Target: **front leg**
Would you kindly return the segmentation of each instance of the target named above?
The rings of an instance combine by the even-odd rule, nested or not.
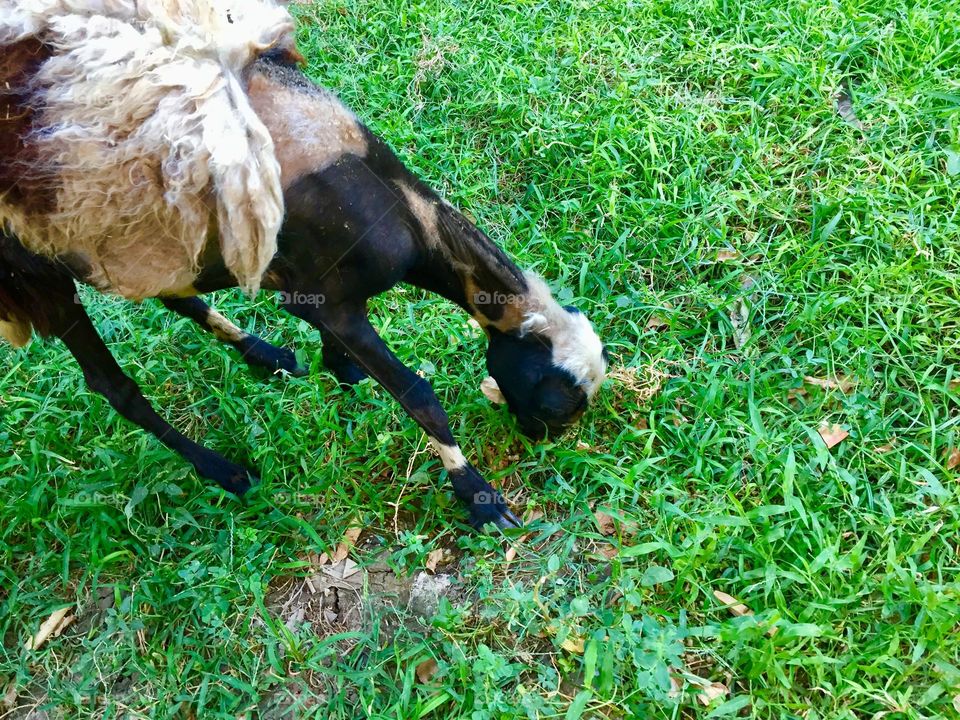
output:
[[[437,450],[448,473],[456,496],[468,505],[471,523],[477,530],[490,523],[504,529],[520,527],[521,523],[507,506],[502,497],[465,459],[450,430],[447,416],[428,382],[407,368],[389,349],[369,322],[364,308],[351,310],[312,307],[300,305],[287,305],[286,309],[296,316],[306,320],[333,338],[352,360],[393,395],[409,415],[426,431],[431,442]]]
[[[191,319],[218,339],[231,345],[241,353],[241,357],[248,365],[265,369],[271,373],[282,370],[299,377],[307,374],[306,370],[299,366],[293,352],[287,348],[277,347],[241,329],[198,297],[164,298],[160,301],[170,310]]]
[[[334,373],[340,384],[344,387],[355,385],[367,377],[366,373],[358,367],[337,339],[328,331],[321,328],[322,354],[324,366]]]

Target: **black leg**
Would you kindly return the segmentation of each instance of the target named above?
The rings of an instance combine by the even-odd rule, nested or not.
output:
[[[117,412],[127,419],[152,433],[165,445],[182,456],[193,465],[200,476],[218,483],[225,489],[238,495],[244,494],[257,479],[255,474],[194,442],[177,431],[158,415],[143,396],[137,384],[123,373],[91,322],[85,310],[78,300],[69,299],[49,309],[50,333],[63,341],[78,362],[91,389],[103,395]]]
[[[328,331],[321,328],[322,350],[323,365],[332,372],[342,386],[351,386],[356,384],[367,377],[366,373],[351,359],[337,338]]]
[[[293,314],[306,320],[335,338],[350,358],[393,395],[409,414],[426,432],[437,450],[450,477],[455,494],[468,505],[472,525],[478,529],[490,523],[504,529],[519,527],[520,522],[507,506],[502,497],[465,459],[450,430],[447,416],[428,382],[407,368],[389,349],[370,324],[364,310],[360,309],[350,312],[339,312],[326,306],[322,310],[315,307],[288,305],[287,309]]]
[[[274,346],[253,335],[245,332],[198,297],[170,298],[161,300],[167,308],[192,320],[222,341],[230,344],[240,352],[243,360],[253,367],[263,368],[273,373],[279,370],[284,370],[295,376],[304,376],[308,372],[299,366],[293,352],[288,349]]]

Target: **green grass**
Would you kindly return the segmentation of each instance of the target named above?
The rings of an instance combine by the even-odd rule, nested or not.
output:
[[[382,390],[368,383],[344,393],[319,363],[317,332],[279,313],[272,299],[221,294],[217,306],[269,340],[294,346],[314,371],[308,379],[256,379],[231,351],[150,303],[136,306],[83,294],[117,357],[177,428],[261,469],[264,487],[243,504],[199,482],[186,465],[91,394],[61,344],[37,344],[23,353],[0,347],[0,681],[61,717],[257,717],[262,699],[279,690],[301,693],[301,717],[569,718],[586,717],[928,718],[956,716],[952,699],[960,693],[960,487],[946,460],[960,437],[960,150],[960,13],[953,2],[747,0],[740,2],[342,0],[297,8],[310,76],[334,89],[426,179],[474,216],[519,262],[548,276],[562,299],[587,310],[626,375],[609,382],[578,430],[553,443],[532,444],[480,396],[484,341],[448,303],[401,288],[374,302],[373,319],[400,356],[431,378],[468,456],[520,508],[545,512],[509,563],[503,539],[465,534],[459,509],[417,429]],[[353,634],[316,624],[285,629],[272,594],[305,571],[305,558],[336,543],[354,519],[367,527],[358,560],[381,556],[401,575],[416,572],[434,547],[452,547],[465,600],[445,605],[429,626],[377,616]],[[21,644],[53,610],[67,605],[86,619],[36,652]],[[837,115],[834,97],[848,82],[862,131]],[[698,704],[694,676],[729,687],[709,708]],[[815,431],[823,420],[843,426],[850,437],[828,451]],[[803,377],[855,379],[850,392],[805,385]],[[736,618],[712,594],[728,592],[754,611]],[[414,668],[433,656],[440,671],[424,685]],[[615,535],[605,537],[593,511],[619,517]],[[113,606],[90,619],[96,598],[113,594]],[[747,315],[750,338],[731,320],[731,307]],[[681,698],[669,698],[670,673],[684,679]]]

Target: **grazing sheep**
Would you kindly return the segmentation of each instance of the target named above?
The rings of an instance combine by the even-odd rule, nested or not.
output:
[[[370,376],[387,389],[429,436],[474,526],[516,527],[520,524],[501,498],[464,457],[449,428],[447,416],[428,383],[395,357],[368,321],[366,301],[404,281],[448,298],[476,318],[488,335],[486,394],[506,401],[524,431],[537,437],[577,421],[604,379],[607,353],[584,315],[558,305],[542,280],[521,270],[473,224],[421,182],[333,94],[312,84],[299,70],[284,14],[270,3],[250,3],[243,18],[217,0],[33,0],[71,16],[79,4],[84,21],[117,20],[144,35],[157,23],[143,9],[162,15],[166,35],[190,47],[187,60],[175,51],[145,73],[153,79],[181,61],[209,68],[212,88],[223,92],[215,108],[190,114],[188,148],[171,147],[148,132],[127,150],[115,148],[153,122],[165,129],[174,120],[153,115],[185,116],[182,92],[196,99],[194,81],[164,84],[159,101],[121,119],[134,130],[103,140],[58,123],[48,128],[50,113],[50,64],[58,61],[60,24],[20,18],[20,34],[4,31],[4,11],[0,11],[0,41],[6,43],[0,63],[0,118],[14,118],[0,125],[0,216],[7,224],[0,238],[0,333],[15,344],[25,344],[33,327],[40,335],[60,337],[78,361],[91,388],[103,394],[120,414],[146,429],[194,465],[198,473],[241,495],[257,476],[178,433],[158,415],[110,354],[75,295],[75,279],[132,298],[154,296],[243,352],[250,363],[298,372],[294,356],[241,331],[194,295],[235,286],[280,291],[284,309],[320,329],[324,364],[346,385]],[[83,162],[98,163],[115,152],[125,173],[90,171],[96,198],[84,197]],[[243,142],[221,157],[211,134],[225,128]],[[273,20],[269,33],[247,22],[261,14]],[[209,24],[210,32],[186,28],[184,17]],[[80,36],[70,52],[93,54]],[[70,138],[74,132],[91,147],[81,151]],[[121,112],[106,102],[93,109],[98,113]],[[273,236],[278,207],[282,207],[282,225]],[[111,220],[90,218],[105,207]],[[153,260],[141,265],[136,252],[145,252]],[[238,24],[247,35],[230,35]],[[212,208],[203,219],[201,203]]]

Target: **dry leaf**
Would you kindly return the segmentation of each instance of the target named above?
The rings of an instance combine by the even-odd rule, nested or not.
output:
[[[959,714],[960,712],[960,694],[953,696],[953,700],[952,703],[955,709]]]
[[[718,252],[716,258],[716,262],[720,263],[725,262],[732,260],[738,259],[740,257],[740,253],[736,251],[732,250],[725,249]]]
[[[425,565],[426,569],[433,573],[436,571],[437,564],[440,562],[444,554],[444,550],[442,548],[433,550],[429,553]]]
[[[680,697],[682,692],[682,680],[683,679],[672,673],[669,675],[670,681],[670,689],[667,695],[669,699],[676,699]]]
[[[658,315],[651,315],[646,324],[644,329],[655,330],[669,326],[669,321]]]
[[[12,680],[8,685],[6,691],[0,701],[0,709],[5,711],[13,708],[16,704],[18,694],[16,682]]]
[[[571,634],[561,643],[561,647],[569,652],[577,654],[583,654],[585,645],[584,639],[577,635]]]
[[[600,547],[599,554],[608,560],[611,560],[618,555],[619,551],[617,547],[609,544],[605,544]]]
[[[826,422],[818,428],[818,432],[828,449],[834,447],[848,437],[849,433],[837,424],[828,425]]]
[[[960,466],[960,448],[955,447],[949,450],[946,461],[946,470],[952,470],[959,466]]]
[[[724,605],[733,615],[738,617],[752,614],[752,611],[746,606],[730,595],[721,591],[714,590],[713,594],[717,601]]]
[[[704,688],[697,696],[698,701],[705,706],[709,706],[715,699],[722,698],[729,694],[729,690],[724,684],[715,682]]]
[[[44,645],[51,636],[56,637],[68,626],[75,620],[75,616],[69,615],[70,608],[63,608],[52,613],[41,625],[38,631],[33,637],[29,638],[25,644],[26,650],[36,650]]]
[[[742,349],[750,339],[752,335],[749,319],[750,314],[749,309],[744,299],[741,298],[732,305],[729,311],[729,316],[733,330],[733,337],[735,348],[738,350]]]
[[[875,449],[876,452],[881,454],[890,452],[894,450],[896,445],[897,439],[896,437],[892,437],[888,443],[877,447]]]
[[[858,118],[852,103],[852,99],[849,92],[849,88],[845,82],[845,87],[839,91],[835,98],[835,103],[837,112],[846,123],[863,131],[863,124]]]
[[[507,550],[505,554],[505,561],[510,562],[516,558],[518,552],[517,548],[527,540],[530,534],[528,533],[518,538]],[[528,525],[542,518],[544,514],[541,510],[535,509],[525,514],[523,519],[524,525]]]
[[[845,376],[841,376],[822,378],[818,378],[810,376],[805,376],[804,381],[806,384],[818,387],[824,390],[839,390],[846,395],[855,387],[855,380]]]
[[[325,553],[321,555],[318,561],[318,565],[323,565],[329,562],[336,565],[346,559],[350,551],[354,546],[362,530],[360,527],[350,527],[345,533],[337,547],[331,555]]]
[[[416,665],[416,675],[419,681],[424,684],[428,683],[438,671],[438,664],[432,657]]]
[[[960,378],[957,378],[950,381],[948,385],[949,390],[956,391],[960,390]]]
[[[595,519],[599,527],[601,534],[607,536],[615,535],[615,521],[612,516],[602,511],[597,510],[594,514]]]

